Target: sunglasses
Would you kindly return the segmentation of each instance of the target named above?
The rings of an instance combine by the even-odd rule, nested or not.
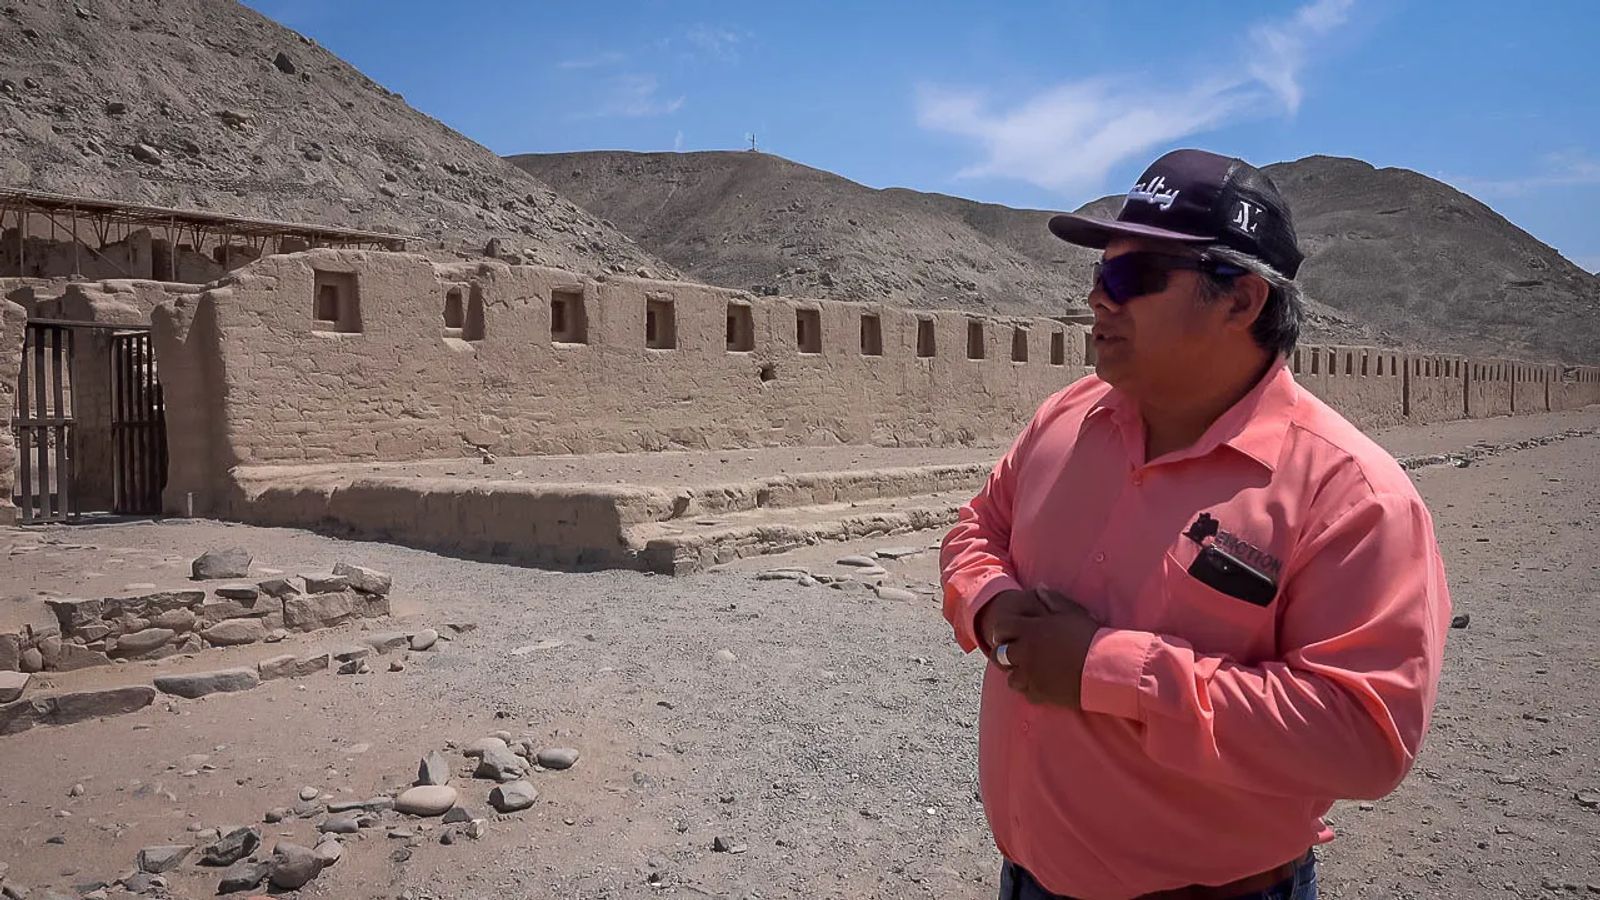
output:
[[[1092,269],[1092,286],[1103,289],[1107,297],[1116,304],[1124,304],[1138,297],[1166,290],[1169,272],[1181,270],[1200,271],[1219,278],[1232,278],[1245,274],[1245,269],[1205,256],[1182,256],[1149,252],[1134,252],[1095,262]]]

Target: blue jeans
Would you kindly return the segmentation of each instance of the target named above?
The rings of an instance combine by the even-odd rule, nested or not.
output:
[[[1291,877],[1265,890],[1236,896],[1230,900],[1317,900],[1317,871],[1315,854],[1311,853]],[[1046,891],[1028,871],[1006,859],[1003,865],[1001,874],[999,900],[1072,900]]]

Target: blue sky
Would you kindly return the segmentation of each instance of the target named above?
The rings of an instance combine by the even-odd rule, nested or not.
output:
[[[1322,153],[1414,169],[1465,189],[1590,271],[1600,270],[1600,8],[1593,0],[1550,0],[1524,5],[1495,0],[1351,0],[1168,2],[832,2],[740,4],[679,0],[579,4],[501,0],[248,0],[248,5],[320,42],[427,113],[501,154],[602,149],[656,151],[742,148],[753,131],[762,149],[876,187],[901,186],[1023,207],[1066,209],[1128,187],[1147,161],[1175,146],[1203,146],[1263,164]]]

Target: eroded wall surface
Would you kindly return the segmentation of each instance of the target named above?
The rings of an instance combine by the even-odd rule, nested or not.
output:
[[[0,298],[0,525],[8,525],[17,522],[18,512],[13,499],[18,458],[13,420],[17,410],[17,384],[21,369],[27,312],[21,305]]]

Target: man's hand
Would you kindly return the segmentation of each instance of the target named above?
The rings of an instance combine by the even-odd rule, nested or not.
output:
[[[1008,620],[1012,617],[1043,614],[1048,608],[1045,601],[1036,590],[1008,590],[995,595],[981,609],[974,623],[976,633],[986,652],[992,656],[995,649],[1004,639],[997,640],[993,632],[993,622]]]
[[[1008,685],[1023,694],[1030,702],[1055,704],[1075,709],[1080,708],[1082,670],[1091,642],[1101,626],[1080,606],[1059,593],[1044,588],[1035,591],[1003,593],[993,598],[984,613],[997,602],[1013,595],[1018,597],[990,615],[980,615],[980,632],[993,648],[1007,643],[1007,656],[1011,664],[1008,674]]]

